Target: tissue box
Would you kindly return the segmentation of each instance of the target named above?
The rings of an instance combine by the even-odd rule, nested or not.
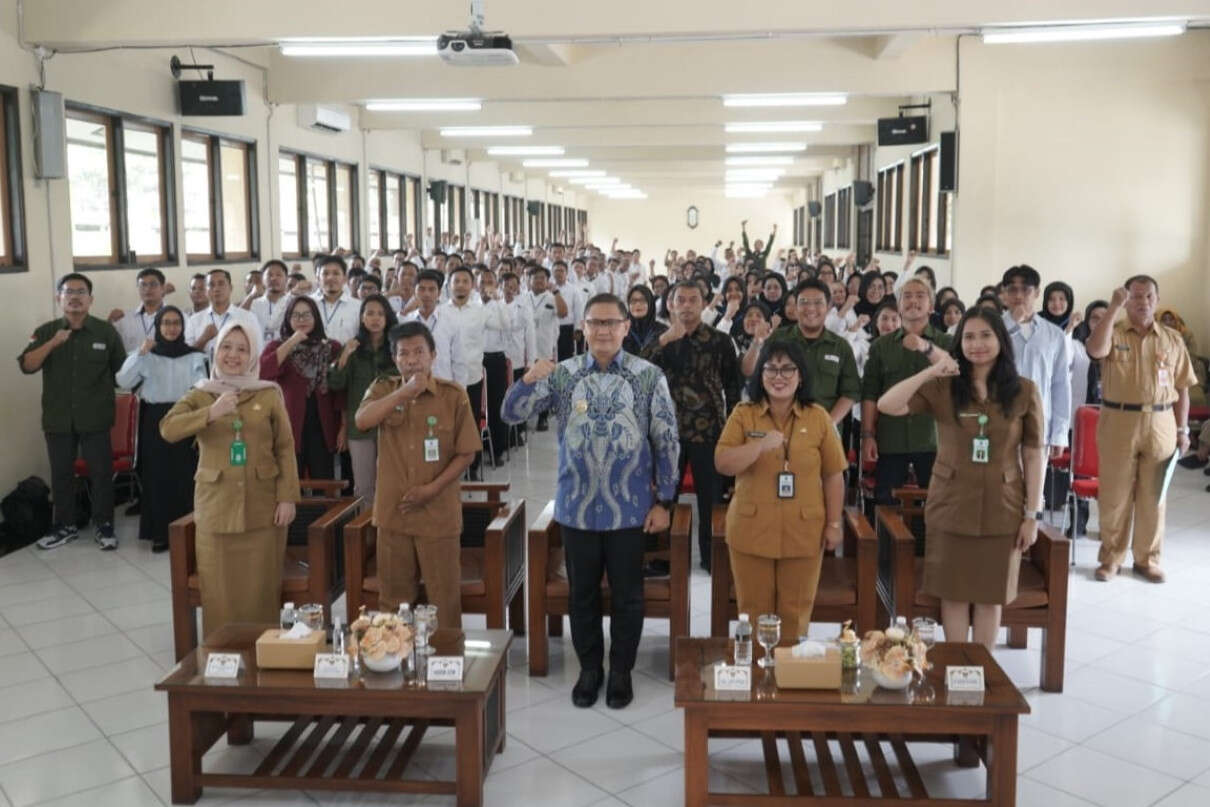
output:
[[[840,689],[842,676],[841,657],[839,648],[833,645],[828,645],[825,656],[813,658],[801,658],[793,656],[791,647],[774,647],[775,675],[777,684],[780,688],[797,689]]]
[[[256,642],[256,658],[258,667],[264,669],[312,669],[314,665],[314,656],[325,648],[326,636],[324,631],[313,631],[308,637],[301,639],[282,639],[278,637],[282,632],[280,628],[274,628],[264,631]]]

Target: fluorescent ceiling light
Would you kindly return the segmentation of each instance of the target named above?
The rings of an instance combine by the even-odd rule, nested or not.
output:
[[[432,56],[437,54],[436,37],[367,37],[363,38],[302,38],[281,40],[279,44],[282,55],[294,57],[383,57],[406,56]]]
[[[619,193],[625,193],[638,190],[629,184],[618,184],[620,185],[602,186],[587,188],[587,190],[605,195],[611,195]]]
[[[566,152],[562,146],[494,146],[487,149],[487,154],[495,156],[561,156]]]
[[[587,159],[570,158],[572,159],[537,159],[523,160],[522,166],[528,168],[583,168],[587,167],[589,163]]]
[[[760,157],[727,157],[724,163],[728,166],[766,166],[789,165],[793,164],[795,158],[788,156],[764,156]]]
[[[822,130],[822,123],[815,121],[758,121],[754,122],[733,122],[725,124],[725,133],[779,133],[802,132],[817,132]]]
[[[730,171],[726,172],[725,177],[728,183],[735,182],[758,181],[774,181],[780,178],[785,172],[778,170],[766,171],[758,169],[752,170]]]
[[[753,142],[751,143],[734,143],[726,145],[726,153],[731,154],[754,153],[801,152],[807,150],[807,144],[792,142]]]
[[[440,136],[450,138],[483,137],[503,137],[526,136],[532,135],[532,128],[528,126],[466,126],[464,127],[448,127],[440,129]]]
[[[729,181],[725,184],[727,188],[742,189],[769,189],[773,187],[772,182],[742,181]]]
[[[607,194],[605,194],[608,198],[615,199],[644,199],[648,196],[643,192],[639,190],[630,190],[630,191]]]
[[[765,196],[770,189],[765,187],[729,186],[725,188],[725,196],[729,198],[757,198]]]
[[[847,101],[846,95],[835,93],[766,93],[762,94],[747,94],[723,95],[723,105],[729,107],[790,107],[813,106],[835,106],[844,105]]]
[[[565,178],[572,177],[602,177],[606,176],[607,171],[594,169],[588,170],[576,169],[570,170],[555,170],[549,172],[549,176]]]
[[[1183,34],[1187,25],[1181,21],[1160,23],[1111,24],[1099,25],[1071,25],[1027,27],[982,28],[982,41],[988,44],[1066,42],[1171,36]]]
[[[593,185],[615,185],[621,183],[621,179],[616,177],[604,176],[595,176],[593,177],[574,177],[568,180],[570,184],[590,186]]]
[[[413,99],[388,99],[367,101],[365,106],[368,111],[381,112],[408,112],[429,111],[442,112],[465,111],[481,111],[481,103],[480,99],[436,98],[417,98]]]

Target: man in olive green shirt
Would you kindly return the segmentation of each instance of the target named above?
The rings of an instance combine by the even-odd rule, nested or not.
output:
[[[828,410],[834,424],[840,424],[861,396],[860,379],[851,347],[845,339],[827,330],[825,323],[830,304],[831,293],[827,285],[815,279],[807,279],[798,284],[793,293],[797,306],[797,326],[788,332],[779,334],[774,338],[798,340],[805,350],[809,371],[812,396],[816,402]],[[769,327],[767,323],[742,360],[742,372],[749,377],[755,370],[756,359]]]
[[[97,542],[103,550],[116,550],[118,543],[112,526],[114,503],[110,434],[115,412],[115,375],[126,359],[122,339],[111,324],[88,313],[93,301],[91,280],[79,273],[66,274],[58,283],[58,301],[64,316],[38,326],[18,360],[24,374],[43,373],[42,422],[50,460],[55,523],[50,532],[36,543],[40,549],[54,549],[78,538],[73,487],[73,466],[78,451],[88,465]]]
[[[928,324],[933,304],[933,292],[927,281],[919,277],[912,277],[900,288],[898,305],[902,327],[876,339],[870,346],[862,384],[862,461],[876,463],[875,499],[880,504],[893,504],[891,491],[904,485],[909,477],[909,467],[914,471],[917,484],[924,489],[928,487],[936,451],[936,427],[933,418],[927,415],[888,416],[879,414],[876,404],[879,397],[891,387],[934,363],[951,347],[952,337]]]

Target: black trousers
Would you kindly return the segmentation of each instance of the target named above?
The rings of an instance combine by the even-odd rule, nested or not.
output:
[[[78,453],[87,463],[91,488],[93,522],[98,525],[112,523],[114,506],[113,466],[112,449],[109,430],[94,432],[44,433],[51,471],[51,483],[55,526],[75,525],[76,521],[73,465]]]
[[[880,453],[876,466],[875,487],[875,497],[878,504],[895,504],[892,492],[895,488],[902,487],[908,478],[909,465],[913,466],[918,486],[927,489],[931,476],[932,469],[936,456],[935,452],[916,452],[912,453],[886,454]]]
[[[484,357],[484,382],[487,386],[487,417],[492,446],[495,453],[493,461],[502,456],[507,449],[507,426],[501,418],[501,407],[509,381],[508,376],[507,358],[503,352],[485,352]]]
[[[558,361],[563,361],[575,355],[574,326],[570,324],[559,326],[557,345],[557,353]]]
[[[300,443],[296,447],[298,462],[298,473],[300,478],[305,478],[329,480],[335,478],[335,467],[334,456],[325,439],[316,396],[312,395],[307,398],[306,411],[302,427]]]
[[[172,407],[172,403],[152,403],[142,402],[141,407],[139,429],[139,462],[143,472],[142,483],[144,494],[140,517],[139,540],[167,543],[168,539],[168,527],[171,522],[187,514],[194,508],[194,476],[198,460],[197,448],[191,439],[168,444],[160,435],[159,424],[162,418]]]
[[[562,526],[564,548],[569,586],[569,616],[573,645],[583,670],[603,668],[604,650],[601,585],[603,572],[608,574],[611,595],[610,666],[613,671],[628,672],[634,668],[644,617],[643,582],[643,562],[646,537],[640,527],[611,531],[593,532]]]
[[[514,368],[512,372],[513,376],[513,383],[519,382],[526,372],[526,368],[523,367],[519,368]],[[527,428],[527,423],[523,422],[516,426],[518,436],[519,435],[525,435]],[[521,444],[519,442],[514,444],[510,444],[509,448],[517,447]]]
[[[466,388],[471,408],[474,426],[477,433],[479,430],[479,426],[482,416],[482,404],[483,386],[484,382],[482,378],[480,381],[470,385]],[[470,467],[473,479],[480,466],[482,457],[482,452],[477,452]]]
[[[691,467],[697,503],[699,552],[702,566],[709,571],[711,560],[712,524],[713,506],[721,500],[720,481],[714,463],[714,455],[716,443],[714,441],[707,443],[690,443],[682,442],[679,463],[678,479],[683,479],[686,464]]]

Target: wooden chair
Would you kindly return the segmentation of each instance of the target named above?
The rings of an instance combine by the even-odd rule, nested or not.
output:
[[[287,531],[287,548],[283,566],[281,601],[322,603],[330,614],[332,604],[344,590],[344,576],[341,564],[343,557],[340,545],[344,526],[357,515],[361,499],[338,496],[345,483],[339,480],[304,480],[299,483],[304,495],[296,507],[296,518]],[[171,523],[169,530],[171,597],[175,655],[178,661],[198,646],[196,611],[202,605],[196,559],[196,524],[191,513]]]
[[[562,636],[562,618],[569,613],[569,587],[564,564],[561,527],[554,519],[554,502],[550,501],[528,531],[529,672],[531,676],[545,676],[549,670],[549,636]],[[671,680],[674,676],[674,644],[677,636],[688,636],[690,632],[689,589],[691,507],[680,503],[674,511],[669,532],[657,536],[656,548],[646,553],[645,561],[660,559],[669,562],[668,576],[644,578],[645,619],[666,618],[670,621],[668,674]],[[602,606],[605,615],[611,610],[608,580],[602,582],[603,597]]]
[[[841,554],[836,552],[824,553],[815,603],[811,617],[812,622],[842,622],[850,619],[859,633],[877,628],[886,621],[878,616],[878,599],[875,589],[877,574],[877,539],[871,527],[857,505],[844,509],[844,535]],[[729,620],[738,619],[738,609],[725,532],[726,506],[715,506],[712,523],[711,636],[727,637]]]
[[[461,605],[464,613],[483,613],[489,629],[503,629],[507,626],[519,635],[524,634],[525,528],[525,502],[522,498],[512,502],[503,501],[502,496],[509,488],[508,483],[477,483],[461,482],[463,526],[461,538]],[[376,565],[376,545],[377,529],[372,523],[372,511],[368,510],[345,526],[345,577],[347,614],[355,615],[363,604],[370,611],[378,607],[380,585]],[[420,599],[424,601],[425,593],[421,584]]]
[[[1048,524],[1039,524],[1038,541],[1022,558],[1017,598],[1002,609],[1002,622],[1008,629],[1008,645],[1015,648],[1027,647],[1028,627],[1042,628],[1042,651],[1040,685],[1044,691],[1059,692],[1063,691],[1068,587],[1068,560],[1071,544],[1058,530]],[[923,579],[923,558],[917,556],[915,537],[908,528],[905,518],[923,518],[924,490],[904,497],[904,491],[896,490],[895,495],[903,504],[902,508],[883,506],[877,507],[876,528],[879,542],[889,548],[890,562],[887,574],[879,580],[879,593],[884,605],[890,612],[911,620],[921,615],[940,620],[940,600],[920,590]]]

